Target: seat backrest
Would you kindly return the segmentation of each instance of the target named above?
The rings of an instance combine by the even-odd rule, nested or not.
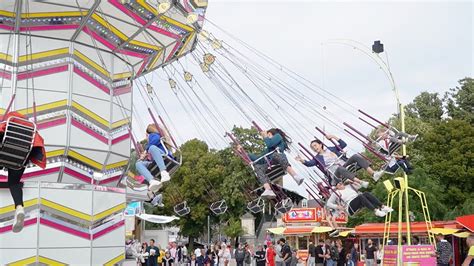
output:
[[[13,169],[19,169],[25,166],[29,157],[31,150],[32,150],[36,132],[36,125],[28,120],[20,117],[11,116],[5,123],[6,123],[0,148],[0,166]]]

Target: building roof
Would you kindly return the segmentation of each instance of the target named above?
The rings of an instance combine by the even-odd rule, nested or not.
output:
[[[460,224],[462,226],[469,230],[469,231],[474,232],[474,214],[470,214],[472,215],[467,215],[458,217],[456,218],[456,222]]]
[[[384,230],[384,223],[367,223],[355,227],[355,234],[383,234]],[[446,228],[461,229],[462,227],[455,221],[433,221],[432,224],[433,228]],[[427,232],[427,228],[425,222],[411,222],[410,225],[411,229],[410,231],[414,233],[422,233]],[[392,221],[390,228],[390,233],[398,233],[398,223]],[[402,223],[402,232],[406,233],[406,223]]]

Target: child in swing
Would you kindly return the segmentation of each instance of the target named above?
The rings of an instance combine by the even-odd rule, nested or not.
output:
[[[300,185],[303,183],[304,179],[298,176],[294,169],[290,165],[284,151],[289,150],[289,144],[291,144],[291,140],[281,129],[273,128],[266,131],[261,131],[260,134],[266,146],[265,150],[260,155],[252,154],[248,154],[254,165],[255,172],[259,180],[263,185],[265,189],[261,196],[267,198],[275,198],[276,194],[272,191],[269,178],[266,174],[266,171],[268,167],[267,158],[271,165],[278,164],[291,175],[297,184]],[[276,150],[277,151],[265,157],[261,156]],[[244,152],[240,145],[236,148]]]
[[[170,176],[166,168],[163,156],[168,156],[173,158],[171,152],[164,146],[163,141],[165,137],[160,134],[158,128],[153,124],[149,124],[146,130],[146,134],[148,141],[144,152],[140,155],[139,159],[136,163],[136,168],[140,175],[141,175],[148,181],[149,185],[149,190],[153,192],[157,192],[161,187],[163,183],[170,180]],[[154,179],[154,178],[150,171],[146,168],[152,163],[153,160],[160,170],[161,182]]]

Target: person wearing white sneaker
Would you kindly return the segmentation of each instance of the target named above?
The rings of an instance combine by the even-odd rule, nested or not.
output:
[[[136,163],[136,168],[139,173],[149,182],[149,189],[154,192],[158,191],[161,187],[163,182],[166,182],[170,180],[170,176],[166,169],[164,161],[163,156],[168,156],[172,158],[172,154],[168,151],[167,155],[165,151],[167,150],[163,145],[161,141],[162,137],[159,132],[158,128],[154,124],[149,124],[146,130],[148,141],[146,148],[146,152],[142,153],[139,159]],[[161,182],[154,180],[154,178],[150,171],[146,168],[153,162],[151,160],[147,160],[148,155],[151,155],[151,159],[155,162],[157,166],[160,170]]]
[[[15,215],[12,227],[12,232],[16,233],[21,232],[24,226],[24,220],[25,216],[24,209],[22,205],[18,205],[16,208]]]
[[[379,216],[383,213],[385,217],[386,213],[381,210],[384,206],[377,198],[370,193],[366,192],[359,194],[358,192],[359,186],[354,183],[350,184],[348,180],[347,185],[342,182],[342,180],[336,179],[337,184],[336,189],[337,195],[334,191],[331,195],[326,204],[326,207],[346,212],[350,216],[354,215],[357,211],[363,208],[367,208],[374,211],[377,216]]]
[[[5,167],[8,172],[8,177],[7,182],[0,182],[0,188],[9,188],[15,208],[15,215],[13,223],[13,232],[17,233],[23,230],[25,214],[23,206],[23,183],[20,181],[25,170],[24,166],[19,169],[12,169]],[[45,170],[47,164],[46,157],[46,152],[44,146],[44,141],[37,130],[35,133],[31,150],[25,164],[30,162]],[[0,140],[4,138],[4,133],[6,129],[8,119],[12,119],[16,123],[22,124],[21,120],[14,120],[16,117],[20,119],[25,119],[25,116],[16,112],[10,112],[3,116],[3,122],[0,122]]]
[[[345,142],[331,135],[327,135],[338,140],[341,145],[338,147],[328,147],[325,149],[323,142],[318,139],[311,141],[310,146],[313,151],[317,153],[313,159],[309,160],[304,160],[299,156],[294,158],[308,167],[316,166],[321,170],[328,173],[328,180],[331,182],[333,176],[344,180],[349,179],[357,183],[361,184],[362,181],[357,177],[356,173],[350,171],[346,168],[351,165],[356,164],[361,168],[366,170],[370,175],[374,175],[375,171],[370,166],[369,162],[359,154],[355,154],[347,159],[341,151],[342,148],[346,146]]]
[[[274,165],[279,164],[287,173],[291,175],[297,184],[300,185],[303,183],[304,179],[298,176],[294,169],[290,165],[284,151],[289,150],[289,144],[291,143],[291,139],[280,129],[276,128],[272,128],[267,131],[261,131],[260,134],[266,146],[265,150],[260,154],[258,155],[250,153],[248,155],[254,165],[255,172],[260,182],[264,185],[265,191],[261,196],[268,197],[275,197],[275,195],[271,189],[269,177],[265,174],[268,168],[268,164]],[[238,150],[245,152],[241,146],[237,146]],[[264,156],[269,153],[270,155]]]

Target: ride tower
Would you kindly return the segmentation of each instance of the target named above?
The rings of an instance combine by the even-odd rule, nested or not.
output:
[[[0,1],[0,88],[2,95],[0,106],[0,114],[15,110],[35,123],[44,141],[47,154],[47,166],[44,170],[29,163],[23,176],[24,186],[25,228],[18,234],[12,233],[12,225],[15,209],[8,189],[0,189],[0,265],[56,264],[112,265],[124,259],[125,223],[122,213],[126,205],[126,190],[120,182],[127,171],[130,157],[133,80],[181,57],[194,49],[197,35],[201,29],[207,4],[206,0],[152,1],[144,0],[52,0],[48,1],[30,0]],[[0,170],[0,182],[7,182],[7,171]]]

